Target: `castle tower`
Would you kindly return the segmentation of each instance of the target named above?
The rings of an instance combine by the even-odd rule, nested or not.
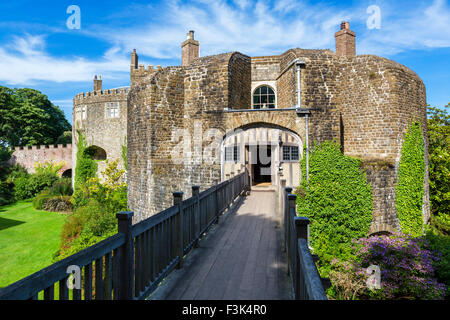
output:
[[[101,91],[102,89],[102,80],[100,75],[98,79],[96,74],[93,82],[93,90],[96,91]]]
[[[199,58],[199,42],[195,40],[194,39],[194,31],[190,30],[187,34],[187,40],[184,41],[181,46],[182,50],[182,66],[186,66],[190,65],[193,61]]]
[[[341,26],[341,30],[335,33],[336,49],[336,54],[339,56],[356,56],[355,40],[356,36],[355,32],[351,31],[349,28],[349,22],[342,21]]]

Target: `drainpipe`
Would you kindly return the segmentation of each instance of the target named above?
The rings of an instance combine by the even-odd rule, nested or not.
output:
[[[309,122],[309,114],[305,112],[305,133],[306,155],[306,177],[307,183],[309,180],[309,126],[308,128]],[[301,108],[301,67],[306,65],[305,61],[297,59],[296,58],[295,64],[296,62],[297,78],[297,108]]]

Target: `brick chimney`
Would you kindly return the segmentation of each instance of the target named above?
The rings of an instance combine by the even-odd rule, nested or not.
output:
[[[93,90],[96,91],[101,91],[102,89],[102,80],[100,75],[98,79],[96,74],[94,78],[94,79],[94,81]]]
[[[199,58],[199,42],[195,40],[194,39],[194,31],[190,30],[187,34],[187,40],[184,41],[181,46],[182,50],[182,66],[186,66],[190,65],[193,61]]]
[[[133,49],[133,52],[131,54],[131,67],[129,68],[133,69],[137,69],[138,67],[138,56],[136,52],[136,49]]]
[[[342,21],[341,26],[341,30],[335,33],[336,49],[336,54],[339,56],[356,56],[355,40],[356,36],[355,32],[351,31],[349,27],[349,22]]]

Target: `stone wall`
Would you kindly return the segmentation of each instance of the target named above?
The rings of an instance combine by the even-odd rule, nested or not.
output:
[[[65,165],[60,169],[59,173],[62,174],[67,170],[72,169],[72,144],[63,145],[60,144],[56,145],[45,145],[25,147],[16,147],[9,161],[12,165],[17,164],[22,166],[26,169],[28,173],[35,173],[35,165],[38,163],[43,164],[46,162],[52,161],[56,163],[65,162]]]
[[[339,141],[345,154],[361,158],[364,162],[368,178],[373,187],[374,205],[374,215],[373,228],[375,232],[388,228],[398,227],[395,208],[395,186],[402,142],[404,134],[413,119],[423,123],[423,133],[426,138],[426,101],[425,88],[419,77],[408,68],[388,59],[367,55],[352,57],[346,56],[340,57],[330,50],[315,50],[293,49],[279,56],[281,74],[277,78],[277,96],[279,108],[288,108],[297,105],[296,86],[296,66],[291,62],[298,58],[306,61],[306,67],[301,69],[301,105],[312,110],[309,119],[309,138],[311,145],[315,142],[320,143],[326,140],[335,140]],[[424,178],[424,188],[425,192],[423,213],[425,222],[429,220],[428,159],[426,155],[426,174]],[[428,142],[425,137],[425,153],[427,156]],[[300,132],[300,136],[304,139],[304,135]]]

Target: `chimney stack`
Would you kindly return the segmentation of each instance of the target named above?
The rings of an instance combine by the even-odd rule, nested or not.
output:
[[[96,74],[95,76],[94,79],[94,85],[93,87],[94,91],[101,91],[102,89],[102,80],[100,75],[98,79]]]
[[[341,24],[341,30],[335,33],[336,49],[336,54],[339,56],[356,56],[356,51],[355,40],[356,36],[355,32],[351,31],[349,27],[349,22],[343,21]]]
[[[136,49],[133,49],[133,52],[131,54],[131,69],[137,69],[138,67],[138,56],[136,52]]]
[[[186,66],[190,65],[193,61],[199,58],[199,42],[195,40],[194,39],[194,31],[190,30],[187,34],[187,40],[184,41],[181,46],[182,50],[182,66]]]

